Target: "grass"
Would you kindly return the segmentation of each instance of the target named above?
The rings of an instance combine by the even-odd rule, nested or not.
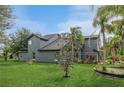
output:
[[[63,78],[63,72],[59,66],[58,64],[39,63],[35,63],[31,64],[23,63],[15,61],[9,61],[5,62],[1,60],[0,61],[0,86],[3,87],[101,87],[113,87],[124,86],[124,79],[108,77],[109,76],[104,76],[95,72],[93,69],[93,67],[96,65],[90,64],[75,64],[71,72],[71,77],[69,78]]]

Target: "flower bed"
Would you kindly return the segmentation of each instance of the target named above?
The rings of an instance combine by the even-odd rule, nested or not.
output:
[[[124,67],[110,67],[101,66],[97,67],[94,69],[95,71],[104,75],[106,75],[114,77],[124,78]]]

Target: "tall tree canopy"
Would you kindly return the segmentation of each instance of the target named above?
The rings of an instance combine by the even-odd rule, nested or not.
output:
[[[0,37],[2,37],[4,33],[4,32],[6,29],[10,29],[12,27],[13,23],[13,21],[11,21],[15,18],[14,17],[12,14],[12,10],[11,6],[4,5],[0,5]]]
[[[111,5],[109,6],[101,6],[98,10],[95,18],[93,23],[95,27],[98,26],[100,26],[101,30],[101,32],[103,35],[103,40],[104,56],[104,60],[106,57],[106,48],[107,50],[106,44],[105,33],[111,33],[115,34],[120,35],[121,39],[120,43],[121,42],[122,51],[124,51],[124,21],[123,23],[124,19],[124,6],[116,5]],[[119,16],[121,19],[118,19]]]
[[[18,53],[19,51],[24,49],[27,48],[28,44],[27,38],[28,38],[30,34],[31,36],[31,33],[29,29],[23,28],[21,29],[16,32],[9,35],[10,37],[11,43],[10,47],[11,45],[11,52],[12,54],[16,54],[18,57]]]

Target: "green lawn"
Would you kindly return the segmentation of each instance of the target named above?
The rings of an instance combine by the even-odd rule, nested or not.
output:
[[[59,66],[56,64],[38,63],[29,64],[17,62],[15,61],[10,61],[6,62],[0,61],[0,86],[22,86],[20,87],[27,86],[31,86],[38,87],[42,86],[43,87],[48,86],[52,87],[57,86],[57,87],[62,86],[79,87],[87,86],[90,87],[110,86],[124,86],[124,79],[108,77],[109,76],[104,76],[95,72],[94,73],[93,67],[96,65],[90,64],[78,64],[74,65],[71,73],[71,77],[69,78],[63,78],[63,73]]]

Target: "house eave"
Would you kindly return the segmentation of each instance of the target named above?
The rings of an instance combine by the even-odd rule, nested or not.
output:
[[[32,34],[27,38],[28,40],[34,36],[40,39],[41,40],[47,41],[49,40],[42,37],[40,37],[34,34]]]
[[[43,50],[38,49],[39,52],[44,51],[60,51],[60,49],[55,49]]]

